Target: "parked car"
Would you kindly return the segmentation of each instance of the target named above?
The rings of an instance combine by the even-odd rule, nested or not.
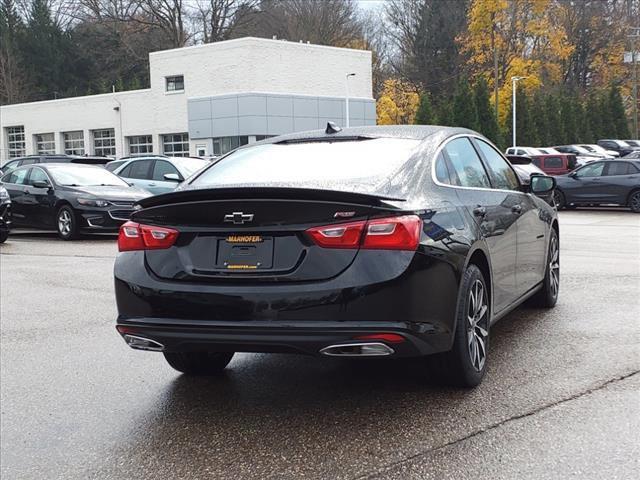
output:
[[[45,163],[71,163],[97,165],[105,165],[110,159],[106,157],[96,156],[83,156],[59,154],[52,154],[50,155],[34,155],[13,159],[7,162],[3,165],[1,170],[5,174],[20,166],[32,164]]]
[[[620,156],[618,152],[611,150],[607,150],[596,144],[582,144],[578,146],[590,152],[600,154],[604,158],[616,158]]]
[[[562,145],[553,147],[556,150],[562,153],[571,154],[575,155],[577,161],[579,165],[583,165],[592,161],[604,158],[610,158],[601,154],[590,152],[583,148],[576,145]]]
[[[564,154],[560,153],[558,154],[550,154],[534,156],[532,157],[532,163],[543,171],[546,175],[561,175],[566,174],[574,170],[579,165],[574,154]]]
[[[548,194],[556,183],[552,177],[534,176],[529,187],[523,187],[510,164],[487,139],[467,129],[425,126],[337,128],[287,135],[237,149],[180,186],[177,191],[141,200],[130,221],[121,227],[114,273],[118,312],[117,329],[130,347],[162,352],[171,367],[189,374],[213,374],[225,368],[236,351],[292,352],[341,357],[415,357],[415,362],[425,362],[424,355],[436,354],[448,382],[469,387],[479,384],[485,372],[491,324],[531,296],[543,306],[554,307],[559,291],[559,249],[556,211],[532,193]]]
[[[620,140],[612,139],[602,139],[597,141],[597,144],[604,148],[608,150],[612,150],[618,152],[621,157],[623,157],[636,150],[640,150],[640,147],[636,147],[632,146],[624,141]]]
[[[508,147],[505,153],[507,155],[527,156],[538,155],[543,154],[539,149],[531,147],[526,147],[519,146],[515,147]]]
[[[148,195],[145,191],[130,186],[119,177],[101,167],[76,164],[43,164],[19,167],[1,177],[1,182],[8,192],[12,201],[12,218],[14,227],[26,227],[44,229],[56,229],[61,239],[68,240],[75,238],[82,232],[117,232],[120,225],[126,221],[133,210],[134,203]]]
[[[199,159],[188,157],[162,157],[150,156],[148,157],[138,157],[130,159],[115,168],[113,172],[123,178],[128,182],[153,194],[158,194],[170,192],[181,182],[199,170],[212,164],[207,160]]]
[[[630,140],[626,139],[623,141],[633,147],[640,147],[640,141],[638,140]]]
[[[542,154],[559,154],[562,153],[558,151],[553,148],[549,147],[545,147],[543,148],[537,148],[538,151]]]
[[[616,159],[618,160],[606,160],[594,162],[584,166],[565,176],[557,177],[557,187],[555,193],[555,198],[558,208],[586,205],[602,205],[607,204],[627,206],[636,213],[640,213],[640,160]]]
[[[11,202],[9,194],[7,190],[0,184],[0,243],[4,243],[7,239],[9,235],[11,226]]]

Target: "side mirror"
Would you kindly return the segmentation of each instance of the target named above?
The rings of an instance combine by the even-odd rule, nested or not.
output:
[[[40,189],[46,188],[50,188],[50,183],[44,180],[39,180],[41,181],[35,181],[32,186],[36,188],[42,188]]]
[[[166,173],[168,174],[164,174],[164,179],[168,181],[179,182],[181,182],[181,180],[178,175],[179,174],[173,173]]]
[[[550,176],[534,175],[531,178],[530,186],[531,192],[537,195],[542,195],[547,194],[551,192],[555,189],[556,185],[556,179]]]
[[[571,172],[567,175],[570,177],[572,177],[572,178],[577,176],[577,172],[575,170]]]

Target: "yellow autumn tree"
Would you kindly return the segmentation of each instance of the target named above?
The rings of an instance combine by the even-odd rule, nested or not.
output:
[[[494,61],[496,55],[498,68],[497,77],[499,92],[499,110],[500,120],[504,122],[510,97],[512,76],[527,76],[522,85],[526,88],[534,88],[542,84],[552,84],[562,82],[563,64],[575,49],[570,43],[562,26],[558,21],[563,6],[554,0],[472,0],[469,10],[467,32],[459,38],[461,50],[469,56],[469,62],[475,74],[484,76],[491,89],[495,80]]]
[[[414,88],[410,85],[397,79],[392,78],[385,81],[384,82],[381,94],[378,99],[376,107],[377,113],[377,124],[382,125],[405,124],[413,124],[418,106],[419,102],[419,95]]]

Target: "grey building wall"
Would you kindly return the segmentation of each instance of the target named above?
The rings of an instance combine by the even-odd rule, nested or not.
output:
[[[345,99],[336,97],[322,97],[276,94],[243,93],[188,99],[188,122],[190,139],[198,139],[250,135],[278,135],[300,131],[324,128],[329,120],[341,126],[345,124]],[[371,99],[349,99],[350,126],[376,125],[375,101]]]

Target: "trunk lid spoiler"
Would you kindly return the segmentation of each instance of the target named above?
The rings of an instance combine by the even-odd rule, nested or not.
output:
[[[384,202],[403,202],[407,200],[373,193],[360,193],[319,189],[294,188],[280,187],[234,187],[232,188],[211,188],[175,191],[145,198],[136,202],[140,207],[145,208],[174,204],[213,200],[238,199],[282,199],[305,200],[332,201],[371,206],[390,206]]]

